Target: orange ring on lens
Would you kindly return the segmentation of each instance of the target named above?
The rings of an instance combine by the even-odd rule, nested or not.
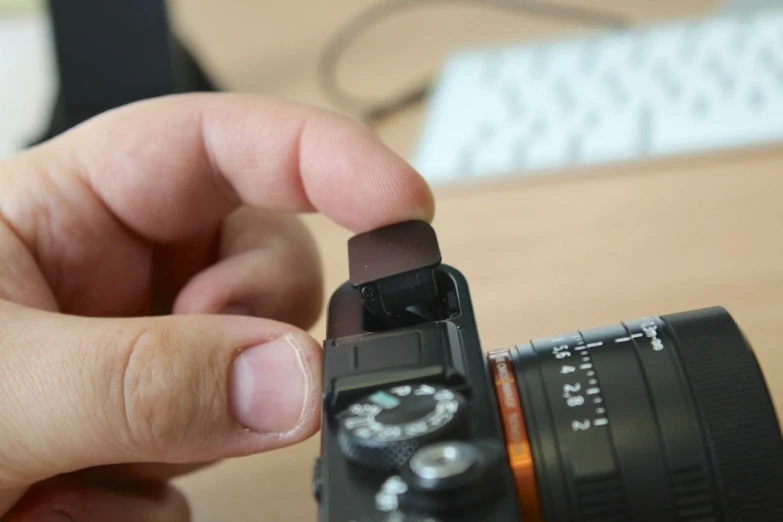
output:
[[[524,522],[543,522],[543,518],[536,479],[533,458],[523,414],[510,352],[506,350],[499,350],[488,353],[488,360],[492,368],[496,390],[497,399],[506,437],[507,451],[511,468],[515,479],[520,504]]]

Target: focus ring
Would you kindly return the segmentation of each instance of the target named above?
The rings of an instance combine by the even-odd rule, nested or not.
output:
[[[669,334],[676,337],[680,356],[704,429],[705,441],[718,477],[718,483],[728,521],[762,522],[783,519],[783,497],[778,489],[783,480],[783,447],[774,407],[764,384],[763,376],[740,330],[726,311],[721,308],[710,308],[685,313],[662,316],[662,320],[669,325]]]

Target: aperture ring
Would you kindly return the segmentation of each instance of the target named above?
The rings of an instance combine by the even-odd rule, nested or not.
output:
[[[620,469],[609,426],[610,422],[599,377],[594,366],[589,350],[594,347],[585,342],[580,334],[575,333],[535,341],[515,347],[512,352],[521,401],[528,425],[545,520],[579,520],[585,522],[631,522],[620,473]]]

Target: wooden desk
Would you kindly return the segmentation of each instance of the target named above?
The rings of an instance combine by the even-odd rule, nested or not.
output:
[[[484,348],[502,347],[534,337],[641,316],[719,304],[729,308],[754,344],[779,407],[783,404],[783,352],[778,331],[783,313],[779,295],[783,294],[783,203],[783,149],[770,149],[588,171],[540,180],[510,180],[480,186],[438,190],[436,225],[445,259],[468,276]],[[219,80],[233,90],[269,93],[328,107],[314,83],[314,69],[319,50],[328,36],[367,1],[318,2],[313,0],[281,2],[183,0],[174,6],[183,31],[193,40]],[[319,441],[315,438],[294,448],[227,462],[179,481],[191,500],[196,522],[221,521],[315,522],[315,505],[310,494],[310,474]],[[475,11],[447,14],[442,8],[399,17],[362,40],[361,48],[349,57],[359,92],[387,94],[382,87],[392,80],[396,88],[437,62],[437,58],[452,45],[485,38],[508,39],[524,34],[563,33],[569,29]],[[349,234],[317,216],[307,216],[322,248],[327,289],[330,293],[347,275],[345,242]],[[622,9],[640,21],[705,11],[713,2],[632,2],[624,2]],[[378,131],[391,147],[407,157],[422,113],[417,107],[384,124]],[[316,338],[323,338],[323,320],[312,330]]]

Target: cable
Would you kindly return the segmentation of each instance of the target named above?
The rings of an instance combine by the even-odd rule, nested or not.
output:
[[[319,67],[319,83],[326,94],[336,104],[348,110],[358,111],[362,120],[371,125],[388,116],[424,99],[429,92],[432,84],[430,80],[388,101],[379,103],[375,101],[352,96],[340,87],[336,77],[337,66],[342,55],[358,35],[376,23],[394,12],[422,6],[442,3],[452,5],[460,4],[482,8],[489,8],[511,12],[518,15],[529,15],[574,22],[582,24],[616,29],[629,26],[627,21],[619,16],[606,12],[570,6],[562,6],[535,1],[519,0],[387,0],[367,9],[337,33],[327,45],[321,59]]]

